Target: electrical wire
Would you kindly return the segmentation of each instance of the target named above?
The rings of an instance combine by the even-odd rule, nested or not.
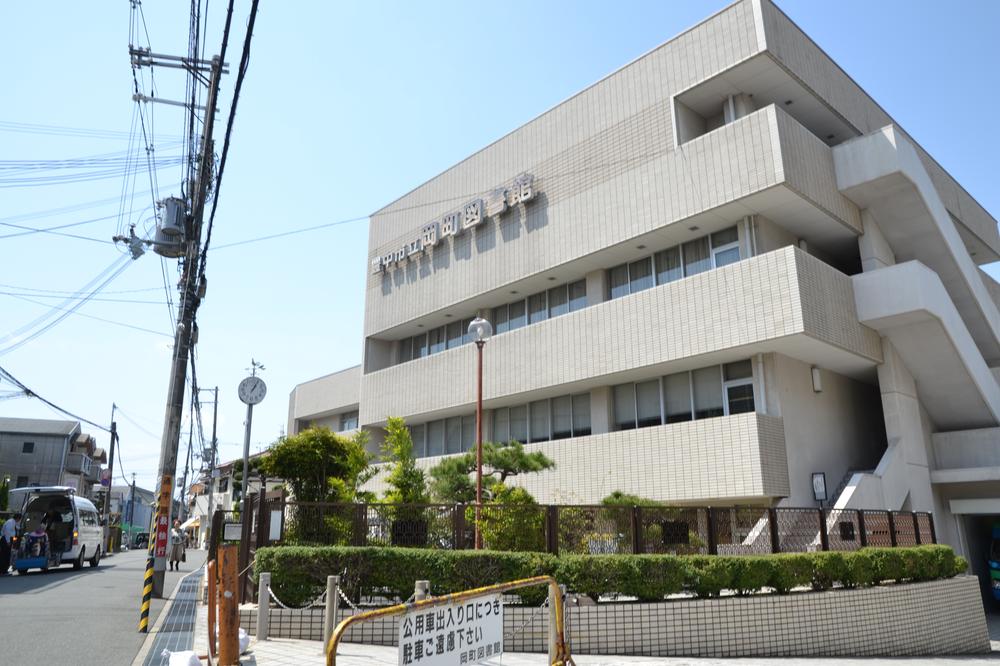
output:
[[[100,297],[92,297],[85,295],[73,295],[68,297],[60,295],[51,295],[13,292],[0,290],[0,295],[16,297],[19,296],[28,296],[36,298],[45,298],[52,299],[59,298],[67,300],[75,300],[85,298],[95,302],[108,302],[138,304],[143,304],[164,305],[165,301],[151,300],[114,298]]]
[[[124,140],[130,140],[130,133],[117,130],[111,130],[80,128],[9,121],[0,121],[0,131],[15,133],[40,134],[91,139]],[[183,136],[170,136],[165,138],[172,141],[183,141]]]
[[[81,317],[113,325],[162,336],[172,338],[173,336],[167,333],[134,325],[108,319],[66,308],[56,307],[56,309],[66,312],[75,316]],[[34,300],[30,298],[22,296],[12,296],[16,299],[45,307],[54,307],[49,304]]]
[[[110,432],[110,427],[101,425],[92,421],[79,416],[63,408],[48,400],[29,388],[0,365],[0,377],[4,378],[25,392],[30,397],[36,398],[53,409],[63,414],[71,417],[79,421],[86,423],[106,432]]]

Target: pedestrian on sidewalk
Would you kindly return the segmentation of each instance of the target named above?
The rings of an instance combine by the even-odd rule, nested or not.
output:
[[[170,551],[169,555],[170,569],[179,571],[179,564],[185,560],[185,543],[186,539],[184,531],[181,528],[181,524],[179,520],[175,520],[174,524],[170,537]]]
[[[21,518],[21,513],[15,513],[12,517],[5,521],[0,529],[0,575],[7,575],[11,562],[11,557],[13,545],[13,540],[16,534],[16,527]]]

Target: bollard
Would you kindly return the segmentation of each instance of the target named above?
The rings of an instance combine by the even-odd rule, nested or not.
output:
[[[217,629],[216,615],[218,599],[217,594],[217,563],[213,560],[209,560],[207,568],[208,610],[208,633],[209,655],[212,658],[216,657]]]
[[[548,663],[555,664],[558,657],[557,651],[558,647],[558,634],[557,629],[559,621],[558,614],[558,610],[561,606],[564,612],[563,616],[565,619],[565,607],[558,604],[554,595],[553,585],[548,588],[549,619],[548,626]],[[558,585],[558,591],[561,600],[566,598],[566,589],[565,585]],[[568,637],[564,626],[564,638],[568,645]]]
[[[421,601],[428,598],[430,596],[429,589],[429,581],[425,580],[419,580],[415,582],[414,594],[413,597],[414,601]]]
[[[218,662],[219,666],[234,666],[239,663],[239,643],[238,636],[239,622],[237,602],[238,588],[238,566],[239,544],[226,544],[219,547],[218,554],[220,587],[219,592],[219,631]]]
[[[258,609],[256,629],[256,637],[258,641],[268,640],[269,624],[270,597],[269,593],[271,573],[267,572],[262,572],[259,577],[258,590]]]
[[[327,577],[326,599],[326,603],[324,615],[324,621],[323,642],[324,646],[328,644],[338,620],[339,600],[339,596],[338,592],[340,581],[340,576],[332,575]]]

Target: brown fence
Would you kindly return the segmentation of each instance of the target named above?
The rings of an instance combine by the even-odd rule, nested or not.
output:
[[[485,549],[584,554],[651,553],[730,555],[822,551],[847,551],[869,546],[897,547],[936,543],[933,520],[930,513],[871,510],[849,510],[812,508],[620,506],[586,505],[483,505],[480,524]],[[473,549],[475,513],[473,505],[444,505],[346,504],[289,502],[283,496],[258,500],[251,497],[243,517],[242,541],[247,552],[261,546],[282,544],[317,545],[390,546],[448,549]]]

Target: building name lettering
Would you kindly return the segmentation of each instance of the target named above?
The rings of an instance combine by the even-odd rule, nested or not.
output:
[[[516,178],[509,186],[497,188],[483,197],[468,202],[459,209],[448,213],[440,218],[421,227],[418,234],[398,247],[371,259],[372,274],[383,273],[394,266],[408,260],[417,258],[440,244],[449,237],[456,237],[481,224],[488,218],[498,218],[514,206],[527,203],[535,198],[537,193],[534,184],[534,177],[527,173]]]

